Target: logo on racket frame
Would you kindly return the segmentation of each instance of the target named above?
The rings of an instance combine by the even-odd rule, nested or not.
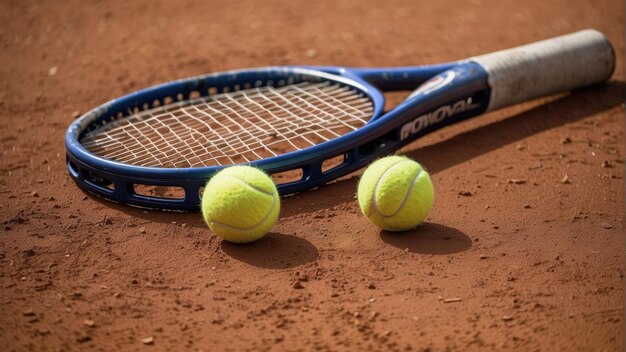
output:
[[[419,132],[425,128],[438,123],[450,117],[468,110],[478,107],[480,105],[472,102],[472,97],[469,98],[455,102],[455,103],[443,106],[433,111],[418,117],[402,126],[400,133],[400,141],[404,140],[410,136]]]
[[[453,81],[456,76],[454,71],[450,70],[436,76],[425,82],[421,85],[414,91],[411,94],[408,98],[410,98],[420,94],[423,95],[427,95],[443,87],[449,83]]]

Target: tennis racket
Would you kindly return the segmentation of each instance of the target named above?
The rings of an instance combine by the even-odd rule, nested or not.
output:
[[[174,81],[140,90],[110,101],[86,113],[69,126],[65,137],[68,170],[72,178],[82,189],[113,201],[141,207],[175,210],[199,210],[201,192],[207,180],[220,169],[235,164],[247,164],[258,167],[271,174],[293,172],[298,176],[286,182],[278,182],[278,191],[284,195],[316,187],[362,167],[378,157],[388,154],[421,136],[440,128],[496,109],[539,97],[603,82],[609,79],[615,67],[614,50],[605,36],[596,30],[585,30],[519,47],[449,63],[414,67],[378,68],[310,67],[265,67],[223,72]],[[415,90],[410,96],[390,111],[384,113],[384,91]],[[182,191],[175,195],[140,192],[141,187],[172,187]]]

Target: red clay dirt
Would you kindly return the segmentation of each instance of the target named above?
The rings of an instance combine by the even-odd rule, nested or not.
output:
[[[0,174],[0,312],[0,345],[4,351],[61,351],[78,350],[183,351],[458,351],[462,350],[571,351],[620,351],[624,349],[623,280],[624,137],[623,4],[618,1],[514,1],[289,1],[4,1],[0,2]],[[137,209],[108,202],[83,193],[69,178],[65,163],[63,134],[75,115],[121,94],[164,81],[203,73],[254,66],[297,64],[360,66],[393,66],[431,63],[463,58],[591,27],[606,33],[615,47],[619,63],[610,83],[517,106],[439,131],[410,145],[401,152],[421,162],[433,176],[437,199],[427,222],[413,231],[397,234],[378,230],[361,215],[354,196],[359,172],[318,189],[283,198],[281,218],[270,234],[259,242],[244,246],[224,243],[209,232],[198,213],[169,213]],[[407,94],[392,94],[391,106]]]

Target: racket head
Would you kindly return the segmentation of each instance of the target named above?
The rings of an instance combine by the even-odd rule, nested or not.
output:
[[[208,99],[226,93],[232,94],[269,87],[277,89],[303,83],[308,84],[326,84],[340,88],[351,95],[369,103],[363,124],[340,136],[344,141],[361,127],[382,115],[384,106],[384,96],[378,89],[356,75],[344,77],[345,69],[325,66],[324,71],[301,67],[267,67],[224,72],[174,81],[140,90],[105,103],[83,115],[69,126],[65,138],[68,170],[71,176],[80,187],[92,193],[122,203],[153,208],[191,210],[199,208],[199,192],[208,178],[221,169],[237,162],[182,167],[133,164],[102,156],[86,146],[85,139],[92,134],[145,112],[163,109],[195,99]],[[312,175],[311,159],[318,155],[327,155],[329,151],[337,148],[337,137],[288,152],[255,159],[247,158],[240,162],[263,168],[270,172],[281,172],[301,168],[302,178],[309,179]],[[166,186],[177,187],[185,191],[181,197],[162,197],[140,194],[135,191],[135,185]]]
[[[295,171],[299,176],[286,182],[277,182],[278,191],[284,195],[316,187],[360,168],[380,155],[389,154],[418,137],[441,127],[481,113],[485,110],[489,95],[485,72],[475,63],[460,63],[396,69],[349,69],[337,67],[312,68],[294,67],[274,67],[233,71],[179,80],[144,89],[110,101],[86,113],[69,127],[66,134],[67,164],[70,175],[79,186],[89,192],[113,201],[136,206],[168,210],[198,210],[204,185],[211,176],[228,165],[177,168],[134,165],[99,156],[84,146],[82,140],[90,133],[127,120],[136,115],[177,104],[183,104],[198,95],[199,99],[267,87],[286,87],[303,82],[316,84],[321,83],[334,85],[369,103],[363,123],[342,135],[304,148],[273,156],[243,162],[263,169],[272,175]],[[421,89],[389,112],[384,113],[384,95],[371,82],[386,89],[404,89],[416,86],[425,81]],[[180,191],[174,196],[141,192],[137,190],[146,187],[173,187]],[[329,168],[324,166],[329,160],[333,165]]]

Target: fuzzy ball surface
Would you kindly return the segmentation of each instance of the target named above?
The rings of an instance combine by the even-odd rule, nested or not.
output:
[[[222,170],[212,177],[206,185],[202,198],[201,207],[203,216],[210,230],[226,241],[238,243],[248,243],[262,238],[273,226],[278,218],[280,210],[280,198],[275,185],[271,178],[264,172],[256,168],[248,166],[234,166]]]
[[[404,156],[389,156],[378,160],[371,164],[366,170],[359,181],[357,195],[360,207],[364,215],[373,223],[382,229],[390,231],[403,231],[415,228],[426,218],[432,207],[434,199],[434,189],[429,175],[420,164]]]

